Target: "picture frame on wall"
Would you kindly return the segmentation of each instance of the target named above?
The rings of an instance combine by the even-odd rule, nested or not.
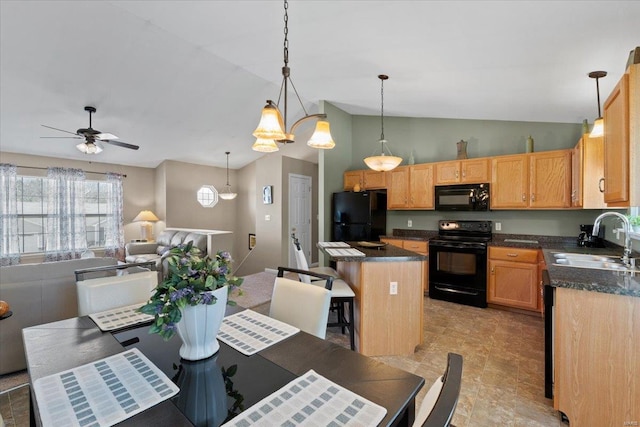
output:
[[[263,204],[271,204],[273,203],[272,196],[272,190],[273,186],[269,185],[270,186],[264,186],[263,189]]]
[[[255,247],[256,243],[256,235],[253,233],[249,233],[248,246],[249,250],[251,250]]]

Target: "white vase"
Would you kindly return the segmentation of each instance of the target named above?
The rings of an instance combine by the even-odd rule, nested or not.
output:
[[[177,331],[183,343],[179,351],[180,356],[184,359],[193,361],[207,358],[216,353],[219,349],[219,344],[216,338],[224,316],[227,302],[228,292],[228,285],[213,291],[208,292],[218,299],[215,303],[210,305],[200,304],[193,306],[189,305],[181,309],[182,318],[177,324]]]

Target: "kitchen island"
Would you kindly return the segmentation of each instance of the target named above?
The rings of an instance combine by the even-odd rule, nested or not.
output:
[[[411,251],[388,245],[378,249],[359,246],[357,242],[346,242],[361,252],[365,256],[339,256],[329,254],[325,248],[319,248],[337,264],[336,268],[342,279],[348,283],[355,293],[354,316],[356,349],[362,354],[369,356],[392,355],[406,355],[413,354],[417,345],[422,344],[423,314],[423,291],[427,257]]]

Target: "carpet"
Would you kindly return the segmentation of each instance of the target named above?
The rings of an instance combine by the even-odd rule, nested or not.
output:
[[[230,300],[234,301],[240,306],[246,308],[253,308],[266,303],[270,301],[276,276],[275,274],[265,272],[262,272],[244,276],[244,281],[240,288],[242,291],[242,295],[238,295],[238,289],[234,290],[229,296]]]

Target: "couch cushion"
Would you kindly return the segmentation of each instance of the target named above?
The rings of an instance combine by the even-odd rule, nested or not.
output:
[[[188,231],[179,231],[172,237],[171,242],[171,246],[174,247],[178,246],[184,243],[186,243],[185,241],[185,237],[190,234]]]
[[[158,237],[155,242],[160,246],[171,246],[171,243],[172,239],[177,232],[178,234],[178,230],[164,230]]]

